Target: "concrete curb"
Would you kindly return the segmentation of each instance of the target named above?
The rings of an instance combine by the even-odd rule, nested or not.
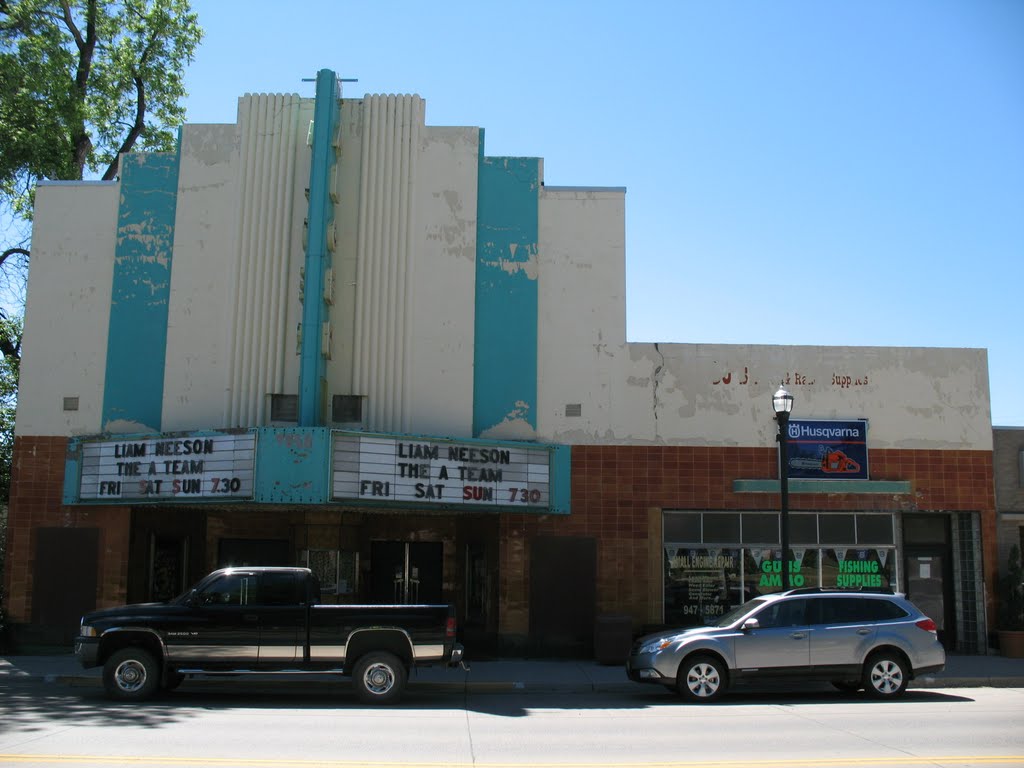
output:
[[[558,693],[569,694],[614,693],[634,693],[651,687],[625,680],[621,682],[601,681],[579,682],[477,681],[425,681],[409,680],[408,687],[409,691],[461,694],[467,693],[486,694]],[[1024,688],[1024,676],[948,677],[925,676],[911,681],[909,689],[969,688],[980,687],[1005,688]],[[98,675],[29,674],[0,676],[0,686],[17,685],[59,684],[74,688],[102,688],[102,678]],[[300,685],[347,685],[349,678],[325,679],[278,678],[273,680],[255,678],[233,683],[250,686],[257,685],[277,686]],[[210,677],[190,680],[189,685],[223,685],[229,687],[233,684]]]

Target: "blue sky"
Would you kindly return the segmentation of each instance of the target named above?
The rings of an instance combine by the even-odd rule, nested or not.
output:
[[[1024,344],[1020,308],[1024,298],[1024,3],[1019,0],[779,0],[755,2],[558,2],[300,2],[286,7],[279,0],[192,0],[207,35],[187,74],[188,122],[234,122],[237,96],[250,92],[293,92],[313,97],[313,84],[302,82],[324,67],[359,82],[344,84],[344,94],[417,93],[427,101],[427,124],[483,126],[488,155],[543,156],[547,185],[626,186],[627,334],[629,341],[988,348],[994,425],[1024,426]]]

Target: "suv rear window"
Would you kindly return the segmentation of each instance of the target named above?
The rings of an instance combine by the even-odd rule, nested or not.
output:
[[[828,625],[872,622],[897,619],[908,615],[903,609],[889,600],[858,597],[815,597],[811,602],[811,623]]]
[[[880,621],[901,619],[909,615],[905,610],[895,603],[889,600],[881,599],[868,599],[864,601],[868,604],[868,612],[872,620]]]

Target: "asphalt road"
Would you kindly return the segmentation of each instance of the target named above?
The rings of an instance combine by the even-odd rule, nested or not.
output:
[[[635,693],[461,695],[429,692],[411,694],[397,708],[360,707],[347,685],[294,688],[222,685],[185,686],[174,694],[145,705],[110,704],[96,688],[75,688],[53,683],[0,687],[0,765],[31,766],[77,765],[192,766],[379,768],[457,766],[487,768],[548,767],[729,768],[939,766],[1024,765],[1024,688],[971,688],[911,690],[902,701],[881,703],[817,690],[800,693],[751,692],[729,696],[721,705],[687,705],[663,691],[639,687]]]

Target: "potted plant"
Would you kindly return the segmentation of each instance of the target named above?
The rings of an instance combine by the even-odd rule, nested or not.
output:
[[[998,633],[1001,652],[1005,656],[1024,659],[1024,567],[1021,560],[1020,546],[1014,545],[1011,549],[1006,573],[999,580],[999,610]]]

